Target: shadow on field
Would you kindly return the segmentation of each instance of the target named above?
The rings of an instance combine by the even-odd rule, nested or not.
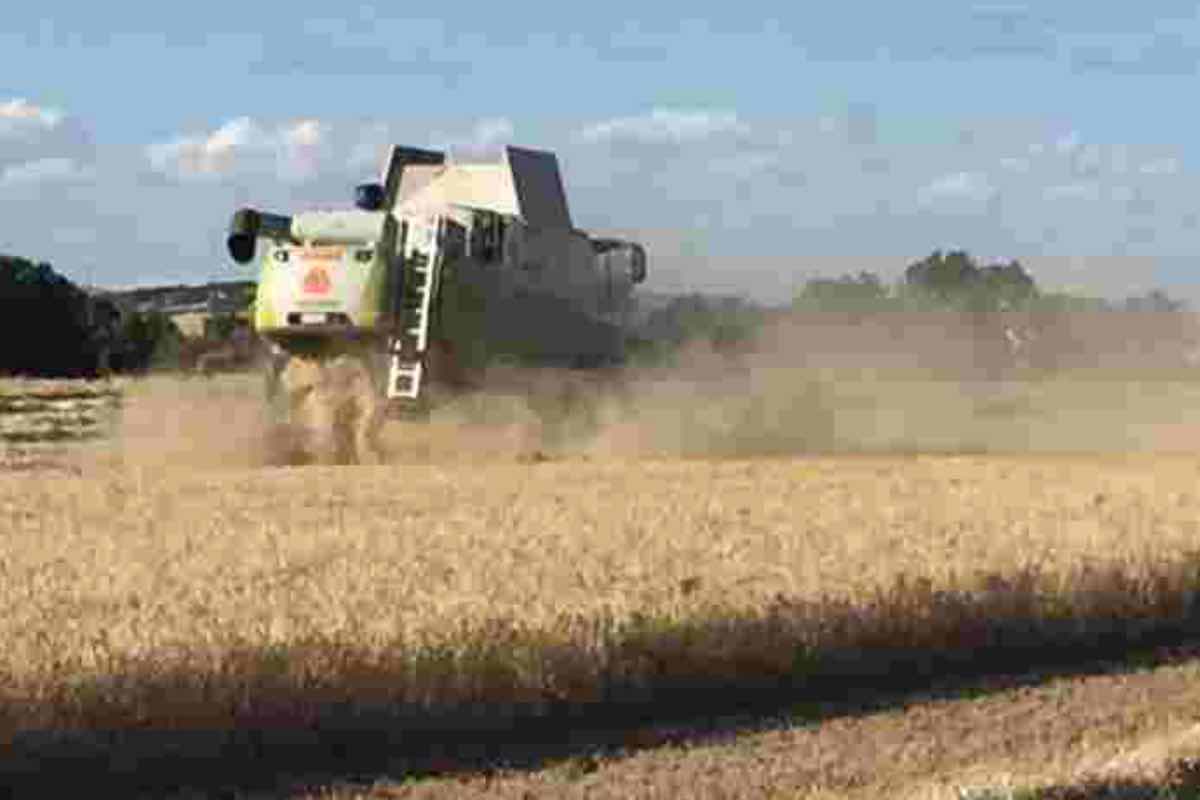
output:
[[[564,758],[586,766],[596,758],[716,735],[802,724],[823,718],[860,714],[932,699],[979,695],[1037,683],[1049,677],[1115,672],[1175,662],[1200,655],[1200,610],[1189,602],[1182,613],[1135,621],[1112,616],[1076,617],[1059,621],[1015,616],[980,620],[950,648],[871,645],[797,654],[789,665],[754,660],[753,653],[738,647],[719,668],[688,669],[686,663],[654,662],[670,648],[634,637],[617,643],[616,663],[642,665],[634,680],[600,669],[594,699],[575,703],[511,686],[514,675],[499,675],[495,685],[481,672],[468,700],[454,705],[387,702],[386,695],[400,696],[413,674],[398,667],[369,669],[371,658],[342,648],[336,654],[345,678],[321,682],[270,680],[259,674],[175,674],[153,665],[91,685],[74,687],[77,708],[64,708],[72,723],[53,730],[17,732],[0,763],[0,787],[9,786],[12,796],[56,796],[86,785],[96,795],[165,794],[186,789],[221,793],[287,790],[499,769],[535,769]],[[702,622],[706,630],[659,632],[666,636],[719,636],[737,642],[773,634],[769,623],[725,619]],[[264,664],[333,655],[293,649],[238,654],[236,662]],[[11,698],[0,714],[12,720],[31,699]],[[135,687],[136,701],[105,701],[120,686]],[[854,625],[849,608],[845,618],[829,617],[828,626]],[[589,659],[588,652],[550,654],[545,658]],[[216,698],[237,695],[233,708],[225,712]]]
[[[1029,789],[1023,794],[1012,795],[1029,800],[1191,800],[1200,796],[1200,761],[1188,759],[1169,764],[1163,776],[1159,780],[1130,779],[1101,780],[1071,785],[1044,786]]]

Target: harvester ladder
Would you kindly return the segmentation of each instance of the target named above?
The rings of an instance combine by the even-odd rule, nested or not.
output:
[[[439,219],[434,236],[425,252],[411,250],[404,255],[404,267],[406,274],[401,307],[400,332],[390,343],[390,363],[388,385],[388,398],[394,399],[416,400],[420,394],[430,329],[432,301],[436,294],[442,259],[443,220]]]

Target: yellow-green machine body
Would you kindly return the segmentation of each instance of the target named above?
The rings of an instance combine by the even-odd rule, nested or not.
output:
[[[554,154],[510,147],[497,162],[449,163],[443,153],[395,146],[390,152],[380,183],[359,185],[354,208],[304,211],[287,216],[244,208],[235,213],[228,241],[229,253],[238,263],[258,263],[258,285],[253,322],[256,332],[281,353],[316,353],[336,342],[354,341],[378,358],[386,377],[384,391],[389,399],[416,400],[432,362],[451,365],[461,374],[503,358],[536,363],[591,364],[618,361],[623,355],[623,330],[634,288],[646,275],[645,253],[638,243],[596,238],[573,227]]]

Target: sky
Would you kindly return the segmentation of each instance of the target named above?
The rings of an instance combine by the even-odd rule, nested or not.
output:
[[[0,252],[45,261],[80,283],[123,286],[253,277],[225,255],[224,231],[233,209],[246,204],[277,211],[348,205],[354,183],[376,179],[387,143],[443,148],[460,157],[489,156],[508,143],[557,153],[576,226],[636,238],[648,246],[651,290],[716,291],[784,302],[807,278],[871,270],[889,279],[931,251],[964,248],[982,260],[1018,258],[1043,287],[1120,297],[1158,287],[1197,303],[1200,242],[1200,5],[1178,2],[1134,3],[953,1],[713,4],[668,2],[430,4],[345,2],[80,4],[46,0],[7,9],[0,33]]]

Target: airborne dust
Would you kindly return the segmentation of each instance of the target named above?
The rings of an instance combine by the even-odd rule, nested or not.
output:
[[[1200,370],[1186,358],[1197,326],[1191,314],[1146,315],[1109,313],[1063,317],[1041,325],[1028,358],[1017,363],[1003,341],[1003,322],[941,314],[860,317],[831,315],[783,316],[762,326],[747,345],[726,353],[700,343],[685,346],[668,359],[599,371],[496,367],[471,391],[441,396],[425,421],[388,420],[379,434],[385,462],[396,464],[451,461],[674,457],[746,457],[816,453],[874,453],[1097,452],[1189,450],[1200,444]],[[105,459],[145,468],[245,468],[303,463],[294,445],[296,433],[273,424],[263,399],[263,379],[257,373],[202,378],[161,375],[130,384],[114,443],[103,449]]]

